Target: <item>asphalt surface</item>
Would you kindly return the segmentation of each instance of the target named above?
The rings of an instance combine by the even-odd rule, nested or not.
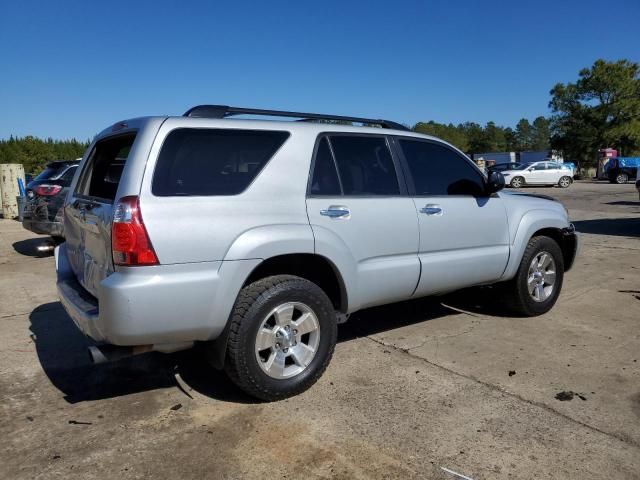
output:
[[[406,302],[360,312],[342,327],[333,362],[317,384],[300,396],[273,404],[258,403],[238,391],[222,374],[205,367],[198,355],[190,351],[172,355],[148,354],[107,365],[91,366],[86,351],[88,341],[79,333],[56,300],[53,258],[35,250],[44,240],[22,229],[17,221],[0,220],[0,479],[96,478],[413,478],[456,479],[442,467],[474,479],[538,478],[571,479],[639,479],[640,473],[640,204],[634,186],[584,182],[563,190],[556,188],[524,189],[551,195],[564,202],[583,237],[583,248],[573,270],[566,275],[563,291],[555,309],[542,317],[526,319],[502,317],[498,301],[486,290],[469,290],[445,297]]]

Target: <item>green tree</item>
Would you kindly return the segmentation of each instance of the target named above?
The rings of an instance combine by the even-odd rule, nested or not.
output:
[[[559,83],[550,91],[551,99],[549,105],[553,113],[551,121],[552,147],[563,150],[566,158],[580,162],[584,167],[595,163],[597,149],[607,147],[615,147],[625,155],[640,154],[640,65],[626,60],[611,62],[599,59],[589,68],[581,69],[577,82],[564,84]]]
[[[533,131],[532,127],[530,123],[527,118],[523,118],[519,120],[516,126],[515,135],[515,142],[516,150],[521,151],[525,151],[532,150],[533,142]]]
[[[69,140],[54,140],[50,138],[44,140],[29,136],[18,138],[12,136],[7,140],[0,140],[0,163],[19,163],[24,165],[25,172],[30,173],[38,173],[44,166],[48,162],[54,160],[71,160],[82,156],[87,147],[89,142],[80,142],[75,139]]]
[[[550,129],[549,122],[544,116],[539,116],[532,122],[531,143],[532,150],[538,151],[550,149]]]

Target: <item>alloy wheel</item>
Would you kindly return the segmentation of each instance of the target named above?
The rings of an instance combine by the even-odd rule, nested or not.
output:
[[[255,345],[255,355],[260,367],[268,376],[278,379],[286,379],[302,373],[312,361],[318,349],[320,338],[320,326],[317,316],[309,306],[298,302],[287,302],[276,307],[264,318],[257,333]]]
[[[527,284],[529,293],[532,299],[537,302],[542,302],[546,300],[552,295],[556,281],[556,264],[551,254],[545,251],[542,251],[535,255],[531,262],[528,272]]]

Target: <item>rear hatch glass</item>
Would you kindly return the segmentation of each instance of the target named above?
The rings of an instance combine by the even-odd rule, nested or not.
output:
[[[111,232],[112,210],[121,177],[130,151],[136,137],[136,133],[128,133],[98,141],[90,153],[81,173],[69,202],[65,210],[65,233],[68,255],[71,266],[79,281],[88,291],[97,296],[99,283],[113,271],[111,252]]]
[[[65,170],[67,166],[64,164],[51,164],[46,166],[44,170],[32,180],[35,181],[48,180],[57,176],[61,174]]]

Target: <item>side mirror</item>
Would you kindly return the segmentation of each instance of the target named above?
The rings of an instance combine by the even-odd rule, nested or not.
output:
[[[504,188],[505,184],[505,180],[504,176],[499,172],[493,171],[489,173],[486,188],[488,194],[494,193]]]
[[[528,168],[527,171],[530,172],[534,171],[534,168],[532,167],[530,168]]]

